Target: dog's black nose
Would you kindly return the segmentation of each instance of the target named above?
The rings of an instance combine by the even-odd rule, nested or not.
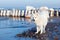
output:
[[[32,21],[35,21],[33,18]]]

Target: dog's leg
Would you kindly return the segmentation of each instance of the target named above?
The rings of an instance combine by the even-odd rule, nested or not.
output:
[[[40,34],[44,33],[43,32],[43,26],[40,26],[40,30],[41,30]]]
[[[46,26],[44,26],[43,29],[43,33],[47,32],[45,30]]]
[[[40,30],[38,25],[37,28],[37,32],[34,33],[37,34]]]
[[[43,29],[44,33],[46,32],[45,29],[48,22],[48,21],[47,19],[44,25],[44,31]]]

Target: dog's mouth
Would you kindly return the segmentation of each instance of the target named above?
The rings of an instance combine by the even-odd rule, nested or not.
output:
[[[35,18],[36,18],[36,17],[35,16]]]

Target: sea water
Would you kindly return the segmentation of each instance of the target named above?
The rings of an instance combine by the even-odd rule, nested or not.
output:
[[[17,34],[20,34],[27,31],[32,29],[32,28],[36,27],[36,25],[33,20],[32,22],[31,19],[21,18],[17,18],[5,17],[0,17],[0,40],[38,40],[34,38],[24,37],[16,37]],[[60,40],[59,36],[60,37],[58,34],[59,33],[57,33],[53,31],[51,35],[53,35],[48,37],[49,40],[53,40],[55,35],[58,35],[58,37]],[[60,19],[58,18],[52,18],[54,19],[50,19],[49,24],[51,22],[52,23],[56,23],[60,22]],[[57,27],[60,33],[60,28],[59,30],[60,26],[59,25],[59,27],[58,27]],[[49,29],[55,30],[53,29],[52,28],[55,28],[53,27],[51,28]],[[46,39],[47,39],[47,38],[46,37]]]

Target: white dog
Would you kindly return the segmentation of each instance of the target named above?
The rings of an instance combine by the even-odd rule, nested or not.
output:
[[[37,32],[35,33],[38,33],[39,32],[41,33],[39,34],[45,33],[45,29],[48,22],[49,15],[48,8],[46,7],[41,7],[39,12],[34,14],[33,15],[34,21],[35,19],[35,23],[37,26]],[[40,32],[40,31],[41,31],[41,32]]]

